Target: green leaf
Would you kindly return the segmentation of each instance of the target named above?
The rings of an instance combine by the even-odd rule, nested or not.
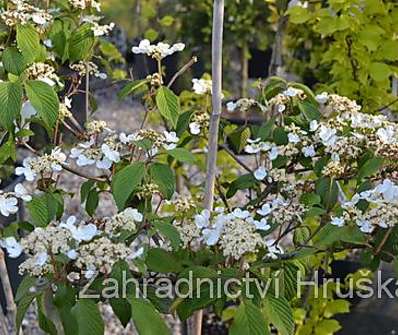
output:
[[[308,206],[320,204],[321,200],[321,198],[318,194],[312,193],[304,193],[300,198],[300,202]]]
[[[22,323],[22,322],[29,307],[32,303],[33,301],[36,297],[36,295],[31,294],[23,296],[18,302],[17,307],[16,320],[16,324],[17,334],[19,334]]]
[[[77,333],[80,335],[104,335],[104,323],[100,312],[96,303],[90,300],[86,299],[80,299],[72,309],[72,313],[77,320],[79,332]]]
[[[26,65],[24,57],[18,49],[14,47],[8,47],[3,53],[2,57],[2,61],[5,69],[8,72],[16,75],[20,75],[25,69]]]
[[[179,99],[169,88],[165,87],[160,87],[156,95],[156,103],[160,113],[167,120],[171,123],[173,127],[176,127],[179,115],[180,115],[180,104]]]
[[[25,84],[26,93],[32,105],[37,111],[39,116],[45,123],[51,130],[55,125],[58,118],[59,106],[59,100],[57,95],[52,87],[45,83],[41,81],[27,81]]]
[[[120,321],[124,328],[125,327],[126,327],[129,322],[131,318],[131,306],[128,300],[124,298],[112,298],[114,299],[110,299],[110,304],[112,308],[113,311]]]
[[[0,82],[0,125],[9,130],[13,125],[13,121],[19,116],[22,106],[22,100],[23,92],[22,87],[19,83],[7,82]]]
[[[92,51],[95,41],[94,35],[90,24],[84,24],[78,28],[73,32],[72,31],[71,37],[69,41],[69,55],[71,62],[75,62],[81,60],[88,60],[89,56]]]
[[[361,167],[358,172],[358,180],[371,176],[379,171],[383,164],[383,159],[380,157],[373,157],[365,162]]]
[[[56,215],[58,207],[58,204],[55,198],[50,194],[47,193],[41,196],[34,196],[32,200],[26,205],[28,209],[33,222],[36,227],[44,227],[48,225],[52,219],[54,219]]]
[[[240,176],[231,183],[227,192],[226,196],[229,198],[233,197],[237,192],[237,191],[242,190],[253,187],[257,182],[257,181],[253,175],[254,174],[247,174],[245,175]]]
[[[130,82],[124,86],[118,94],[119,99],[123,99],[127,97],[127,96],[137,92],[138,91],[140,93],[147,89],[148,88],[147,85],[148,81],[146,80],[138,80]]]
[[[182,270],[182,266],[176,257],[171,253],[163,249],[159,248],[153,248],[148,251],[146,259],[146,263],[149,269],[155,272],[167,273],[168,272],[178,272]]]
[[[174,174],[170,167],[167,165],[159,163],[155,163],[150,166],[150,172],[153,182],[158,185],[161,192],[166,199],[171,199],[175,191],[176,183]]]
[[[184,148],[176,148],[172,150],[167,151],[169,152],[166,152],[177,160],[184,163],[193,164],[196,162],[195,156],[188,150]]]
[[[177,122],[176,129],[177,136],[181,136],[184,132],[184,131],[188,129],[191,117],[192,117],[193,112],[191,111],[186,111],[188,112],[183,112],[179,117]]]
[[[131,299],[132,313],[132,318],[139,335],[171,335],[170,331],[158,312],[154,307],[149,301],[142,299],[135,298]]]
[[[364,235],[357,226],[347,226],[339,227],[331,224],[327,224],[322,228],[316,236],[315,242],[316,246],[321,247],[326,247],[331,245],[337,242],[343,242],[355,244],[363,244],[366,240]]]
[[[37,278],[28,276],[24,276],[21,282],[18,287],[17,292],[15,296],[15,301],[17,302],[23,298],[25,296],[32,293],[29,292],[30,288],[35,286],[37,282]]]
[[[145,167],[143,162],[137,162],[124,168],[115,174],[112,180],[112,193],[119,211],[124,210],[126,203],[129,198],[141,183],[145,173]]]
[[[327,177],[324,177],[319,179],[316,183],[315,187],[316,189],[316,193],[321,197],[322,203],[325,208],[329,209],[333,208],[337,201],[338,195],[338,187],[336,181],[332,179]]]
[[[259,129],[255,137],[256,138],[261,138],[261,140],[266,141],[271,139],[272,137],[273,128],[274,128],[276,120],[276,117],[272,117],[272,118],[262,125]]]
[[[91,180],[89,180],[85,182],[81,185],[80,194],[80,199],[81,203],[83,203],[85,202],[87,198],[89,193],[94,186],[95,184],[95,182]]]
[[[391,68],[386,64],[384,63],[378,62],[374,62],[370,65],[369,69],[369,73],[372,78],[377,82],[387,80],[391,74],[392,72]]]
[[[342,328],[340,324],[337,320],[331,319],[323,319],[318,323],[315,331],[315,335],[327,335],[334,334],[340,330]]]
[[[309,9],[301,7],[302,6],[293,6],[286,12],[289,16],[289,22],[293,23],[294,24],[301,24],[306,22],[311,19],[312,15],[311,11]]]
[[[267,323],[261,310],[255,305],[250,301],[243,301],[240,305],[235,315],[234,320],[229,333],[231,335],[263,335],[270,334],[269,328]]]
[[[18,47],[21,51],[24,59],[28,65],[33,62],[40,56],[42,48],[40,44],[40,38],[39,34],[32,25],[28,24],[18,25],[16,31],[17,31],[16,38]]]
[[[294,326],[293,313],[288,301],[283,297],[279,297],[277,298],[273,296],[269,295],[265,301],[265,308],[270,321],[278,330],[281,335],[290,335],[294,333]]]
[[[243,150],[247,143],[247,141],[250,137],[251,133],[250,128],[246,127],[245,128],[239,129],[235,131],[228,136],[229,141],[235,151],[235,152],[239,153]]]
[[[273,132],[273,137],[275,144],[280,145],[284,145],[288,144],[288,136],[286,132],[283,127],[277,127],[279,128],[275,128]]]
[[[99,195],[96,189],[92,189],[88,194],[86,201],[85,208],[88,215],[92,216],[94,215],[99,203]]]
[[[181,244],[181,240],[180,235],[177,229],[171,224],[166,222],[158,221],[159,222],[154,222],[153,225],[155,228],[157,230],[165,237],[170,241],[172,248],[176,250],[177,249],[179,248]]]
[[[318,109],[317,106],[312,103],[308,101],[304,101],[302,102],[298,102],[298,106],[300,110],[304,116],[307,120],[309,122],[313,120],[320,120],[321,116],[321,114]]]

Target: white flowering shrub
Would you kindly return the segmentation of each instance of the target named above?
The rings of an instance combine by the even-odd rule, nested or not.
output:
[[[99,18],[91,16],[101,10],[97,1],[63,1],[59,10],[49,7],[34,7],[28,1],[10,1],[1,14],[2,19],[12,32],[2,55],[4,81],[0,83],[0,95],[3,163],[15,158],[15,148],[24,147],[30,153],[15,170],[16,175],[24,176],[30,188],[18,184],[13,192],[0,192],[0,215],[7,216],[17,213],[20,202],[25,202],[29,216],[28,222],[17,222],[18,229],[4,232],[1,244],[11,258],[26,256],[19,270],[24,279],[15,298],[18,306],[15,322],[18,331],[28,307],[35,301],[41,326],[50,334],[104,334],[104,324],[98,307],[99,303],[109,303],[124,326],[132,320],[139,334],[171,334],[161,314],[174,314],[184,321],[200,309],[208,309],[223,316],[231,334],[268,334],[271,323],[282,334],[294,334],[293,308],[302,316],[297,332],[303,327],[310,333],[318,326],[315,322],[305,324],[311,313],[295,293],[299,273],[303,276],[321,266],[327,271],[335,253],[358,250],[373,264],[383,260],[392,261],[396,256],[396,225],[398,210],[398,189],[395,159],[398,151],[398,125],[381,115],[364,114],[356,102],[337,95],[323,93],[316,96],[305,86],[275,78],[258,84],[258,98],[225,102],[225,113],[247,113],[254,110],[265,118],[261,125],[237,125],[223,119],[220,126],[219,155],[213,211],[203,207],[204,165],[207,151],[212,89],[208,78],[194,79],[192,91],[176,95],[165,81],[162,59],[185,48],[184,44],[151,43],[145,40],[132,48],[133,53],[146,55],[158,61],[158,71],[144,79],[130,82],[120,92],[121,97],[141,92],[147,115],[141,127],[132,133],[118,132],[109,128],[104,121],[91,119],[82,128],[70,112],[71,101],[78,90],[73,84],[66,94],[62,89],[67,79],[59,72],[61,65],[69,63],[79,81],[87,74],[104,77],[91,59],[100,37],[111,29],[112,25],[99,26]],[[146,280],[161,277],[172,284],[191,276],[195,279],[205,278],[212,283],[234,282],[229,291],[210,292],[209,287],[193,285],[191,294],[173,292],[165,297],[160,284]],[[74,195],[66,194],[59,185],[59,174],[75,174],[86,180],[80,186],[81,210],[72,216],[65,215],[64,198]],[[35,150],[29,143],[31,121],[45,125],[51,140],[45,148]],[[105,216],[96,215],[104,193],[111,194],[118,214]],[[63,131],[75,135],[74,145],[62,142]],[[258,281],[246,291],[241,280],[248,276]],[[150,115],[158,115],[164,126],[147,124]],[[333,322],[333,332],[338,329],[337,320]],[[125,288],[126,279],[135,283]]]

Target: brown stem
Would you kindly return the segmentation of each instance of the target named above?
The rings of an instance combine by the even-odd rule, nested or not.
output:
[[[7,267],[6,267],[4,251],[0,248],[0,277],[5,296],[7,307],[7,315],[9,322],[10,328],[13,334],[17,332],[16,325],[16,305],[14,299],[12,288],[9,277]]]
[[[193,64],[197,62],[197,57],[193,56],[195,57],[192,57],[188,63],[187,63],[176,73],[174,75],[168,84],[167,87],[170,88],[177,79],[180,76],[188,70]]]
[[[105,178],[91,176],[89,176],[79,171],[75,170],[67,165],[66,164],[62,164],[63,169],[76,175],[86,179],[95,181],[100,182],[105,182],[108,180]]]
[[[207,165],[207,173],[205,189],[204,207],[212,212],[214,199],[214,191],[216,175],[216,165],[218,150],[219,123],[222,110],[222,60],[223,38],[224,8],[224,0],[214,0],[213,10],[212,45],[212,112],[210,120],[208,148]],[[201,335],[202,331],[203,315],[203,309],[195,313],[193,317],[193,322],[192,335]]]
[[[382,240],[375,251],[375,255],[378,255],[381,251],[384,246],[388,240],[389,237],[393,230],[393,227],[390,227],[385,234]]]

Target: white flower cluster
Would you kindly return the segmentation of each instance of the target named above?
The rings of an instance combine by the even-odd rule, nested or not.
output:
[[[376,227],[385,228],[395,226],[398,222],[398,186],[389,179],[386,179],[374,188],[354,195],[350,201],[343,199],[341,206],[343,210],[343,215],[332,217],[331,224],[340,227],[352,223],[356,224],[363,233],[371,233]],[[363,211],[356,207],[360,200],[366,200],[369,204],[369,208]]]
[[[136,247],[131,248],[122,243],[115,242],[110,239],[122,230],[135,229],[135,222],[141,222],[144,216],[135,209],[129,208],[111,218],[105,218],[99,222],[104,222],[104,230],[99,229],[96,224],[77,221],[74,216],[70,216],[65,222],[53,223],[44,228],[39,227],[18,242],[13,236],[0,240],[0,246],[6,249],[10,257],[17,258],[24,252],[28,258],[20,265],[20,272],[36,276],[42,276],[49,273],[57,273],[56,258],[60,256],[66,257],[73,265],[81,270],[86,278],[91,278],[96,272],[109,273],[114,263],[121,259],[130,260],[137,256]]]
[[[210,118],[208,113],[206,112],[198,112],[200,113],[195,113],[192,117],[191,121],[189,125],[190,133],[193,135],[197,135],[201,134],[201,132],[207,129],[208,129],[209,125]]]
[[[186,45],[182,43],[173,44],[172,46],[166,43],[160,42],[156,45],[152,45],[149,40],[145,39],[139,43],[139,45],[132,48],[132,52],[135,54],[144,54],[155,59],[160,60],[177,52],[183,51]]]
[[[97,11],[100,12],[101,10],[101,6],[99,2],[95,0],[69,0],[70,5],[74,8],[77,9],[84,10],[88,8],[93,8]]]
[[[251,253],[255,253],[266,245],[265,239],[261,236],[260,231],[266,231],[271,228],[265,217],[257,221],[249,211],[236,208],[230,213],[226,213],[224,208],[217,208],[214,218],[208,210],[204,210],[199,214],[194,217],[194,221],[197,228],[201,231],[201,235],[200,239],[208,246],[213,246],[217,245],[222,249],[224,256],[239,259],[246,254]]]
[[[152,157],[156,155],[160,149],[171,150],[176,148],[179,140],[175,132],[169,132],[165,131],[161,133],[149,129],[141,130],[131,134],[122,133],[118,134],[106,127],[105,121],[91,121],[86,125],[87,133],[89,140],[85,142],[79,143],[76,147],[72,148],[70,158],[75,159],[78,166],[90,166],[95,164],[98,169],[110,169],[114,163],[118,163],[124,155],[131,154],[130,148],[146,138],[151,141],[152,147],[147,152],[148,156]]]
[[[291,101],[291,99],[296,97],[300,99],[301,100],[305,100],[306,96],[303,90],[296,88],[292,87],[288,87],[286,90],[281,93],[278,94],[274,97],[269,100],[268,103],[271,107],[275,106],[276,110],[280,113],[284,112],[286,109],[287,104]]]
[[[80,20],[85,23],[89,23],[92,25],[91,29],[93,32],[95,37],[96,36],[103,36],[107,35],[112,31],[115,26],[115,25],[112,21],[110,24],[104,25],[99,24],[99,22],[102,18],[103,17],[92,15],[88,15],[90,16],[85,16]]]
[[[134,232],[136,229],[136,223],[139,223],[143,221],[143,215],[136,209],[131,208],[127,208],[121,212],[110,218],[106,218],[104,228],[105,233],[110,236],[117,236],[122,230],[125,231]]]
[[[80,62],[73,64],[69,65],[71,69],[76,72],[82,77],[86,75],[87,72],[95,77],[103,80],[107,79],[107,77],[106,73],[104,73],[100,72],[98,67],[95,63],[91,62],[78,61]]]
[[[24,25],[30,23],[37,25],[40,29],[46,26],[51,22],[53,18],[47,11],[34,6],[30,4],[24,0],[11,0],[9,3],[9,8],[1,13],[0,16],[2,20],[8,26],[14,26],[18,24]]]
[[[24,175],[27,181],[34,181],[39,174],[41,178],[51,176],[55,172],[59,172],[62,170],[62,166],[66,160],[66,154],[62,153],[60,148],[54,148],[50,154],[45,154],[41,156],[35,157],[28,157],[23,160],[23,167],[17,167],[15,171],[16,175]]]
[[[235,102],[231,101],[226,104],[227,110],[227,111],[232,113],[238,111],[245,113],[251,111],[251,109],[257,109],[261,112],[266,112],[267,108],[256,100],[248,98],[241,98]]]
[[[192,88],[194,92],[195,93],[199,95],[212,94],[212,80],[204,79],[199,79],[195,78],[193,79],[192,80],[193,86]]]
[[[20,199],[27,202],[31,201],[32,198],[22,184],[18,183],[15,187],[13,192],[4,192],[0,190],[0,214],[7,217],[18,212],[18,199]]]
[[[33,80],[38,80],[44,82],[49,85],[52,86],[59,85],[57,86],[62,87],[64,86],[57,74],[53,66],[50,65],[45,63],[33,63],[30,67],[26,69],[25,73],[26,73],[28,79]]]

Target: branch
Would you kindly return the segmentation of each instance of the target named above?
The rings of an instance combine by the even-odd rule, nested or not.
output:
[[[9,277],[5,261],[4,251],[0,248],[0,277],[4,292],[7,306],[7,315],[12,333],[17,332],[16,325],[16,305],[14,299],[12,288]]]
[[[207,165],[207,171],[205,191],[204,207],[212,212],[214,199],[214,193],[216,174],[216,165],[218,149],[219,126],[222,109],[222,59],[223,37],[224,7],[224,0],[214,0],[213,4],[212,51],[212,114],[210,118]],[[192,334],[195,335],[201,335],[202,331],[203,315],[203,309],[195,313],[193,317]]]
[[[168,84],[167,87],[170,88],[177,79],[180,76],[190,68],[193,64],[197,62],[197,57],[193,56],[195,57],[192,57],[188,63],[187,63],[176,73],[174,75]]]

